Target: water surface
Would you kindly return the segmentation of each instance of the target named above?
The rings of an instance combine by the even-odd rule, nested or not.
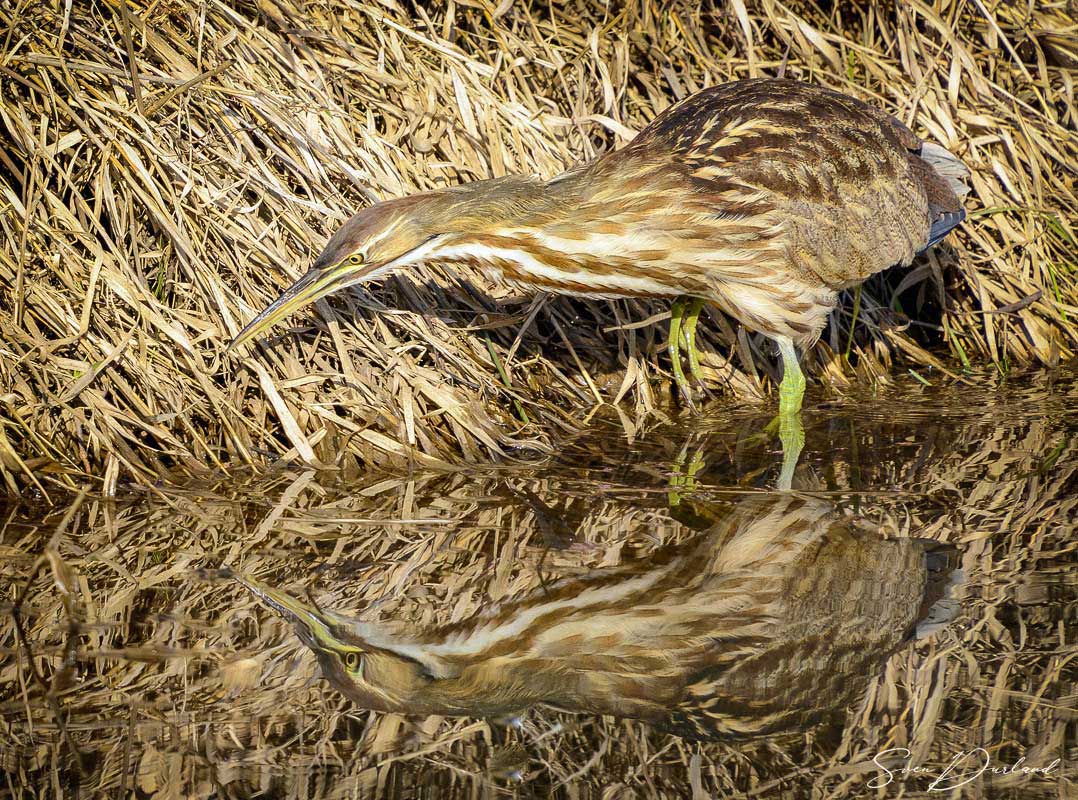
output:
[[[720,407],[702,416],[644,423],[629,442],[621,416],[599,414],[552,458],[444,473],[371,476],[347,483],[331,475],[287,471],[252,481],[229,480],[47,510],[8,506],[0,530],[5,611],[0,630],[1,761],[12,794],[141,793],[154,796],[519,796],[618,797],[1075,796],[1078,579],[1074,526],[1078,507],[1078,379],[1065,374],[937,386],[908,383],[806,408],[806,445],[789,494],[773,491],[783,461],[775,438],[765,433],[770,409]],[[520,641],[502,640],[503,654],[545,637],[562,653],[531,669],[491,670],[455,714],[384,712],[361,707],[328,682],[293,627],[218,570],[240,571],[311,606],[353,614],[415,643],[457,642],[426,670],[461,671],[460,652],[480,629],[514,626]],[[695,702],[687,703],[680,666],[691,662]],[[547,613],[568,599],[579,609],[552,624]],[[17,602],[27,639],[20,648],[11,614]],[[525,689],[571,711],[521,699]],[[584,602],[588,587],[605,593],[606,603]],[[971,754],[933,786],[958,753]],[[679,627],[661,623],[673,613],[685,614]]]

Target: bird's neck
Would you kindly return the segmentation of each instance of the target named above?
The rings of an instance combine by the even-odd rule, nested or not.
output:
[[[569,218],[587,197],[587,182],[574,172],[568,172],[549,181],[530,175],[514,175],[469,183],[437,191],[441,232],[456,235],[461,242],[471,235],[489,235],[502,231],[523,228],[537,228]]]
[[[655,199],[663,193],[665,177],[652,175],[619,174],[616,181],[595,179],[596,164],[587,168],[567,172],[546,182],[530,176],[516,176],[468,184],[446,191],[446,232],[428,260],[448,264],[467,264],[481,269],[493,278],[526,288],[604,297],[669,294],[669,289],[658,277],[649,279],[647,265],[668,259],[679,240],[671,239],[671,227],[658,224],[664,206]],[[624,269],[631,264],[639,269]]]

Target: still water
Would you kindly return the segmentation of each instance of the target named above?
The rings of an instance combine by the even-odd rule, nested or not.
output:
[[[150,491],[111,502],[88,497],[52,510],[2,508],[0,575],[4,591],[0,636],[0,791],[14,796],[349,797],[1077,797],[1078,551],[1078,377],[1066,374],[935,386],[910,382],[806,408],[806,444],[789,492],[773,491],[783,463],[765,409],[723,406],[702,415],[649,422],[629,440],[617,415],[594,417],[587,433],[564,443],[555,457],[453,472],[382,475],[345,485],[331,475],[301,472]]]

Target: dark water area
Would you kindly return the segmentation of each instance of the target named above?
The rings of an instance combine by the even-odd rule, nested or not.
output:
[[[345,484],[330,474],[288,471],[257,479],[151,491],[113,501],[88,496],[54,509],[0,506],[0,796],[289,797],[1078,797],[1078,543],[1078,377],[1072,372],[930,387],[914,381],[805,408],[806,442],[789,491],[775,491],[784,460],[766,408],[721,406],[697,416],[638,422],[603,412],[551,458],[437,473],[374,476]]]

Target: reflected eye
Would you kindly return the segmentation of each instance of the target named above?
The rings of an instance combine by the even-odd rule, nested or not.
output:
[[[355,651],[349,651],[344,656],[344,662],[347,669],[351,672],[355,672],[359,670],[361,661],[360,654]]]

